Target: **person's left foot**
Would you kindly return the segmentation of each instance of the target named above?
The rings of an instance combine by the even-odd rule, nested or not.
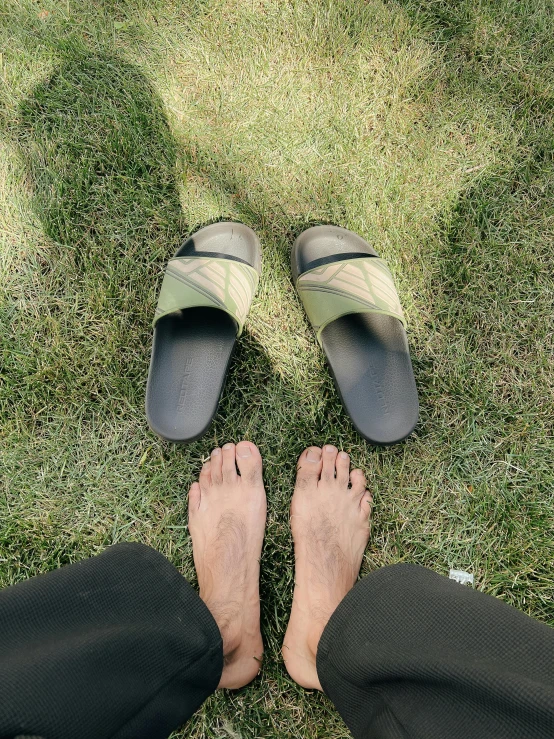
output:
[[[211,612],[220,630],[223,642],[224,666],[219,688],[240,688],[254,679],[260,670],[263,647],[260,629],[259,577],[261,552],[266,518],[266,499],[262,475],[262,460],[257,447],[251,442],[243,441],[238,444],[225,444],[222,449],[213,449],[210,460],[204,464],[198,482],[194,483],[189,492],[189,529],[192,538],[194,561],[200,588],[200,596]]]
[[[339,452],[333,445],[327,445],[322,449],[313,446],[304,451],[298,461],[296,486],[291,503],[291,524],[295,553],[295,584],[291,614],[284,640],[282,651],[287,671],[296,682],[306,688],[322,690],[316,668],[318,644],[329,618],[344,597],[355,584],[369,537],[369,517],[371,510],[371,496],[366,488],[366,481],[361,469],[350,471],[350,457],[344,452]]]

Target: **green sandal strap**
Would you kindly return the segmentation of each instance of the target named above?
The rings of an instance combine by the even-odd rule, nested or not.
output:
[[[344,315],[359,313],[375,313],[393,316],[399,319],[406,327],[406,323],[391,273],[384,261],[377,257],[360,257],[325,264],[314,268],[299,276],[296,286],[309,319],[316,333],[317,339],[321,344],[321,333],[328,324]]]
[[[259,276],[256,270],[247,264],[230,259],[193,256],[195,257],[176,257],[169,260],[165,273],[154,318],[153,325],[164,316],[179,310],[195,307],[215,307],[223,310],[233,317],[238,326],[238,336],[242,333],[245,320],[258,284]]]

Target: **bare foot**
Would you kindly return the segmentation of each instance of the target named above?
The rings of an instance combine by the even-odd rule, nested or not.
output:
[[[198,481],[193,484],[189,493],[189,529],[192,537],[194,561],[200,588],[200,596],[211,612],[220,630],[223,642],[224,666],[219,688],[239,688],[253,680],[260,670],[263,647],[260,629],[259,572],[266,516],[266,499],[262,475],[262,460],[257,447],[251,442],[243,441],[236,445],[227,444],[212,451],[211,459],[204,464]]]
[[[369,537],[369,517],[371,510],[371,497],[366,488],[365,478],[361,470],[350,471],[350,460],[347,454],[327,445],[322,449],[310,446],[299,458],[296,485],[291,505],[291,525],[295,549],[295,586],[291,614],[282,651],[288,673],[297,683],[306,688],[322,690],[316,668],[316,654],[320,638],[330,617],[345,595],[355,584]]]

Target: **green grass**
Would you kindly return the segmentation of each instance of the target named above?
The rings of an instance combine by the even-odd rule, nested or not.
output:
[[[185,492],[214,444],[248,438],[259,444],[265,463],[269,516],[262,565],[263,631],[267,650],[262,677],[240,692],[215,694],[176,737],[296,737],[336,739],[350,735],[327,698],[301,690],[287,677],[279,653],[292,596],[293,562],[287,515],[297,456],[306,445],[332,442],[347,450],[367,474],[376,499],[373,531],[362,573],[400,560],[420,563],[445,574],[450,566],[473,571],[479,588],[554,626],[553,304],[554,300],[554,12],[546,0],[417,1],[247,0],[65,0],[0,0],[0,127],[1,413],[0,584],[5,586],[96,553],[118,540],[139,540],[156,547],[194,581]],[[410,326],[409,337],[421,404],[421,420],[414,435],[401,446],[376,450],[361,440],[346,418],[290,281],[289,250],[294,237],[309,224],[331,221],[356,231],[373,242],[392,267]],[[163,443],[148,430],[143,408],[151,339],[151,322],[164,264],[184,236],[214,219],[240,219],[260,234],[264,252],[264,273],[215,423],[206,437],[182,449]]]

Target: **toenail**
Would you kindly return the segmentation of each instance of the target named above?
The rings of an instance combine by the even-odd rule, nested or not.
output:
[[[339,456],[340,456],[341,459],[346,460],[348,459],[348,454],[342,451]]]
[[[321,451],[318,449],[310,449],[307,454],[307,460],[312,462],[316,462],[320,460],[321,458]]]
[[[226,443],[223,447],[224,450],[228,450],[232,449],[234,445],[231,443]]]
[[[330,445],[326,445],[325,448],[325,452],[328,453],[336,453],[337,451],[337,450],[334,446]]]
[[[237,456],[241,458],[246,458],[251,456],[251,450],[248,444],[237,448]]]
[[[220,454],[221,452],[222,451],[218,448],[217,448],[212,451],[212,456],[216,456]]]

